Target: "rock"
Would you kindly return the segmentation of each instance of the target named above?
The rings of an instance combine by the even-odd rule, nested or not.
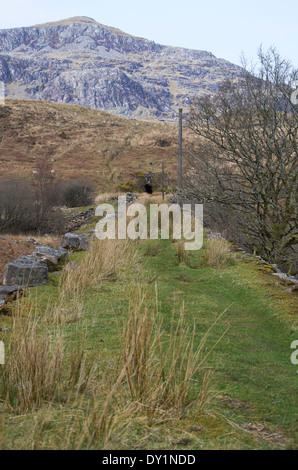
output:
[[[68,252],[66,249],[62,248],[57,249],[57,250],[50,247],[44,246],[39,246],[41,247],[37,247],[33,253],[33,255],[46,260],[48,267],[49,271],[51,272],[55,271],[63,264],[68,261]]]
[[[138,198],[137,194],[131,192],[127,192],[129,193],[126,193],[126,202],[129,203],[130,203],[138,199]]]
[[[0,286],[0,296],[9,297],[13,295],[18,292],[21,292],[25,290],[25,288],[21,286],[15,284],[15,285]]]
[[[71,233],[68,233],[63,236],[61,244],[61,247],[73,251],[88,251],[89,249],[89,243],[85,240],[83,236]]]
[[[223,238],[221,234],[222,233],[212,232],[207,234],[206,233],[206,238],[208,238],[216,240]]]
[[[283,273],[278,270],[280,272],[274,273],[273,272],[273,276],[277,277],[283,281],[288,285],[298,285],[298,280],[293,277],[289,276],[286,275],[288,274]]]
[[[1,303],[1,299],[6,305],[6,303],[11,302],[15,300],[21,295],[22,295],[25,290],[25,287],[17,285],[14,285],[10,286],[0,286],[0,305]]]
[[[27,287],[36,286],[46,283],[48,280],[48,269],[46,260],[33,256],[21,256],[20,258],[12,262],[7,264],[4,271],[3,282],[4,286],[18,285]]]
[[[95,215],[95,208],[91,208],[79,213],[73,213],[68,216],[68,220],[66,226],[66,231],[68,232],[72,232],[78,229],[82,226],[87,224],[90,219]]]
[[[28,243],[35,244],[33,245],[38,245],[38,242],[33,238],[27,238],[26,241]]]
[[[96,230],[94,229],[92,229],[90,230],[84,234],[82,234],[82,238],[83,237],[89,241],[95,240],[96,236],[95,234]]]

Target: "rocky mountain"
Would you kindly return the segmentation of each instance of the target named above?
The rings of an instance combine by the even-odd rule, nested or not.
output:
[[[148,40],[132,36],[114,28],[104,26],[89,18],[83,17],[75,17],[67,20],[30,27],[0,30],[0,80],[5,83],[7,98],[22,99],[47,100],[62,103],[70,103],[108,111],[127,117],[155,118],[162,120],[175,118],[178,106],[187,108],[195,96],[215,92],[225,79],[239,76],[241,69],[225,60],[217,58],[209,52],[160,45]]]

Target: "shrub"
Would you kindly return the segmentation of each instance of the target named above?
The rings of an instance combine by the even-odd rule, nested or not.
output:
[[[119,185],[119,191],[131,192],[135,192],[140,190],[139,189],[137,185],[134,182],[130,181],[126,182],[128,183],[123,183]]]
[[[94,187],[93,183],[87,180],[76,179],[60,183],[57,188],[57,192],[60,203],[64,204],[68,207],[75,207],[86,206],[91,205],[94,201]]]
[[[36,204],[34,190],[26,181],[18,180],[6,180],[0,182],[0,232],[9,232],[13,233],[30,231],[36,229],[37,222],[36,213]]]

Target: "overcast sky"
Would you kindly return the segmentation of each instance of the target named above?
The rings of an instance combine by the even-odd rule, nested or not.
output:
[[[282,56],[290,60],[294,66],[298,68],[298,0],[252,0],[248,1],[238,0],[151,0],[147,1],[137,0],[0,0],[1,9],[0,14],[0,29],[7,28],[26,26],[68,18],[74,16],[87,16],[95,19],[100,23],[118,28],[130,34],[153,40],[157,43],[194,49],[210,51],[218,57],[226,59],[234,63],[240,63],[240,57],[243,52],[248,59],[254,59],[258,48],[262,43],[265,49],[274,45]]]

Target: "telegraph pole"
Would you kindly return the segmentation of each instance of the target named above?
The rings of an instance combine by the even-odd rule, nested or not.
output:
[[[164,182],[165,178],[164,171],[164,161],[162,161],[162,198],[164,201]]]
[[[177,192],[177,201],[180,206],[181,206],[181,194],[182,174],[182,117],[183,109],[179,107],[179,134],[178,155],[178,171]]]

